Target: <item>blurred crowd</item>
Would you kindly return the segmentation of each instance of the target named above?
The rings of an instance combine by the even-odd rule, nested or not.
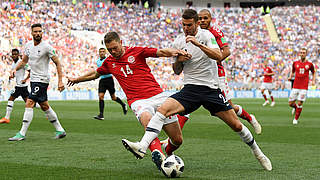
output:
[[[103,34],[109,31],[114,31],[118,32],[126,45],[145,46],[161,48],[170,47],[177,34],[182,33],[181,18],[182,9],[162,9],[152,12],[138,4],[130,5],[126,3],[119,5],[99,3],[94,4],[85,1],[81,3],[63,2],[58,3],[38,2],[32,5],[19,2],[5,2],[1,4],[0,27],[0,57],[0,76],[5,78],[9,76],[12,62],[10,58],[11,48],[18,48],[22,55],[24,44],[32,39],[30,26],[34,23],[42,23],[44,27],[43,39],[47,41],[56,49],[63,66],[64,76],[80,76],[95,66],[94,62],[98,57],[98,49],[102,44],[92,42],[74,35],[72,31],[94,31]],[[231,49],[232,54],[224,63],[231,88],[236,89],[247,89],[258,88],[262,80],[262,62],[267,60],[276,73],[274,78],[277,90],[286,88],[287,80],[291,68],[292,62],[299,59],[297,53],[300,48],[304,47],[309,50],[307,59],[319,67],[320,57],[320,7],[309,6],[307,7],[277,7],[272,9],[270,13],[280,39],[280,43],[274,43],[270,40],[266,26],[259,9],[245,9],[235,8],[225,9],[211,8],[214,19],[212,23],[222,28]],[[171,64],[173,60],[169,58],[147,60],[152,72],[164,90],[176,90],[181,88],[183,75],[178,76],[173,74]],[[97,81],[87,82],[71,88],[80,89],[97,89]],[[51,70],[51,81],[50,88],[56,89],[57,84],[56,71],[52,63]],[[10,89],[10,84],[5,80],[4,90]]]

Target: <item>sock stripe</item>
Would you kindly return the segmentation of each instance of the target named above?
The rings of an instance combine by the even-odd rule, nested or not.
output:
[[[255,141],[253,137],[252,141],[251,141],[247,143],[246,144],[250,146],[254,143],[254,142]]]
[[[27,123],[30,121],[26,120],[21,121]]]
[[[50,120],[51,124],[52,123],[56,122],[56,120]]]
[[[160,132],[160,131],[154,128],[147,127],[146,130],[147,131],[153,132],[159,134]]]
[[[7,107],[11,107],[12,108],[14,106],[8,105],[7,106]]]

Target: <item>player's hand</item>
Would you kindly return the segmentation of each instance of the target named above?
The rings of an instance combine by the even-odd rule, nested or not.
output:
[[[11,79],[15,77],[16,71],[17,70],[12,70],[10,73],[9,79]]]
[[[177,61],[180,62],[184,62],[188,60],[190,60],[191,56],[190,54],[188,55],[181,55],[177,56]]]
[[[58,89],[61,93],[65,88],[64,85],[62,81],[59,81],[58,84]]]
[[[67,77],[69,78],[67,78],[68,80],[67,85],[70,86],[72,86],[77,83],[76,80],[76,78]]]
[[[195,36],[190,36],[189,34],[186,38],[186,43],[190,42],[196,46],[200,46],[200,43],[196,40]]]
[[[25,84],[27,80],[23,79],[25,80],[21,80],[21,83],[24,84]]]

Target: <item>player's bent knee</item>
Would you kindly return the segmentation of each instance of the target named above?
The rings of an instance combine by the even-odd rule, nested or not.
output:
[[[183,140],[183,139],[182,135],[179,135],[171,139],[173,145],[178,146],[180,146],[182,144]]]

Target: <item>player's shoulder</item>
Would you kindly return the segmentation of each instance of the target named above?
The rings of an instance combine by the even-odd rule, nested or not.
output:
[[[180,41],[184,41],[185,37],[185,34],[184,33],[180,33],[176,38],[175,41],[178,41],[176,42]]]
[[[33,45],[33,41],[28,41],[25,45],[25,47],[29,47]]]

